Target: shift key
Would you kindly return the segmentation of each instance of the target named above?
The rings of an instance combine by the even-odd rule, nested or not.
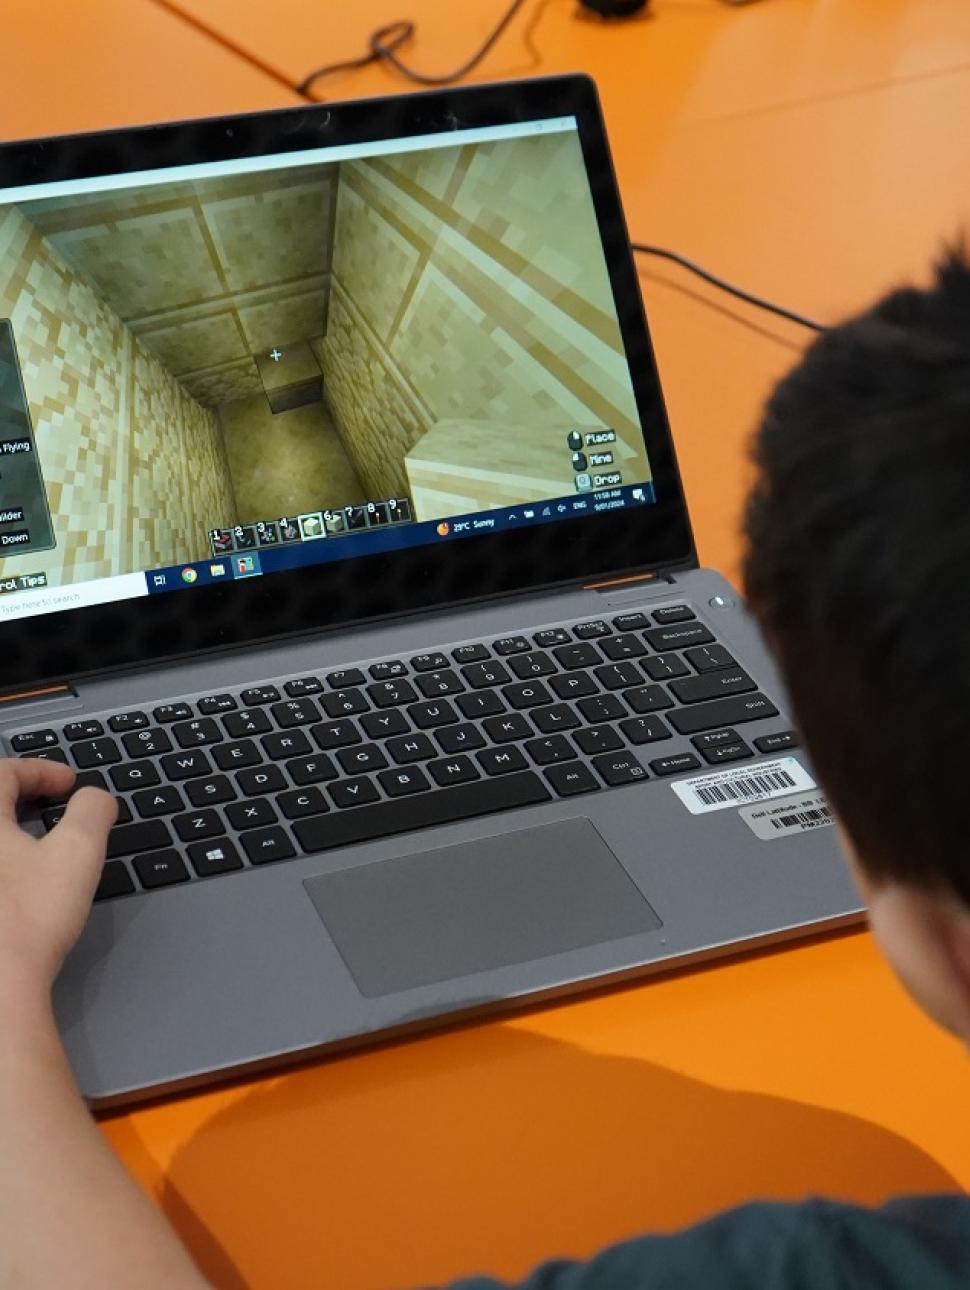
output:
[[[745,722],[776,716],[779,711],[763,693],[753,693],[697,704],[691,707],[669,711],[665,714],[679,734],[690,735],[722,726],[731,726]]]
[[[116,826],[109,831],[106,858],[111,859],[140,852],[165,848],[171,846],[172,838],[166,823],[158,819]]]

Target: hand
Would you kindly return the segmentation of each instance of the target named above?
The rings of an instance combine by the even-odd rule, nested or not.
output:
[[[105,858],[108,831],[117,818],[117,800],[100,789],[85,786],[72,796],[62,819],[45,838],[36,839],[18,827],[16,805],[20,798],[61,797],[70,791],[76,773],[62,763],[26,757],[18,760],[0,758],[0,979],[16,982],[19,989],[49,989],[66,955],[84,926]]]

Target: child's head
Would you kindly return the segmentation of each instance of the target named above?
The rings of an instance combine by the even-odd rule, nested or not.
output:
[[[897,970],[928,1011],[970,1040],[970,681],[970,267],[955,254],[940,266],[933,288],[895,291],[865,314],[822,335],[774,392],[753,443],[757,474],[747,507],[744,573],[747,597],[779,662],[814,765],[842,824],[870,907],[872,925]]]

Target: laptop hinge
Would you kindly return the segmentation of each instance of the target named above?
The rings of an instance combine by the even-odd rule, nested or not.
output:
[[[77,698],[77,692],[70,683],[56,683],[29,689],[0,693],[0,718],[6,717],[13,709],[29,705],[33,706],[51,701]]]
[[[632,588],[649,583],[657,584],[663,582],[671,584],[675,581],[669,573],[659,573],[649,571],[584,585],[582,590],[594,590],[598,591],[611,590],[627,587]]]

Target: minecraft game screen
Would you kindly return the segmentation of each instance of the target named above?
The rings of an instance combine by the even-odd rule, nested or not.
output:
[[[38,587],[56,588],[274,547],[341,540],[350,556],[355,532],[379,526],[406,525],[590,494],[609,487],[649,484],[651,475],[577,133],[563,130],[342,160],[226,173],[121,187],[87,181],[84,192],[0,203],[0,606]]]

